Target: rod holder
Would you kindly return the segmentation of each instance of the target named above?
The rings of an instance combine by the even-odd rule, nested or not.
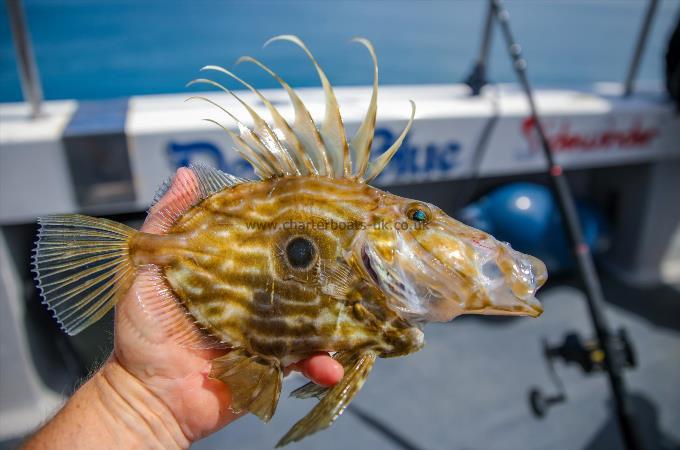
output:
[[[634,91],[634,86],[638,71],[644,52],[658,4],[658,0],[649,0],[649,2],[636,43],[635,49],[629,67],[624,84],[624,90],[623,97],[629,97]]]
[[[43,93],[29,31],[27,25],[26,18],[21,4],[21,0],[6,0],[17,59],[18,68],[24,100],[30,104],[32,118],[36,118],[40,115],[43,98]]]

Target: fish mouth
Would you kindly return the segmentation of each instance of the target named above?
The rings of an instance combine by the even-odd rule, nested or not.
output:
[[[532,305],[534,304],[530,305],[530,309],[526,312],[526,315],[533,318],[539,317],[544,311],[542,305]]]
[[[467,304],[467,292],[457,293],[455,289],[454,276],[445,263],[434,256],[427,260],[430,271],[426,274],[418,271],[419,276],[426,277],[418,282],[409,278],[409,272],[398,271],[394,273],[390,268],[386,266],[369,243],[363,242],[358,248],[355,261],[359,260],[358,266],[367,282],[371,282],[388,297],[388,305],[402,317],[409,320],[446,322],[462,314],[474,314],[520,316],[539,317],[543,311],[541,304],[534,296],[534,290],[518,297],[505,282],[489,293],[487,305],[481,306]],[[451,284],[445,281],[451,279]]]
[[[535,299],[536,304],[530,303],[520,303],[516,306],[506,308],[493,305],[487,308],[473,309],[469,309],[464,312],[467,314],[496,315],[511,316],[524,316],[534,318],[539,317],[544,311],[542,307]]]

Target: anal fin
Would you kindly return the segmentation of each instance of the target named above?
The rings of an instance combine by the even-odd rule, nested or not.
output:
[[[301,440],[305,437],[330,426],[342,413],[362,386],[366,379],[376,359],[376,354],[371,351],[358,354],[354,354],[342,380],[332,388],[308,414],[294,425],[282,439],[278,442],[276,447],[281,447],[290,443]]]
[[[213,360],[210,376],[224,382],[229,386],[232,396],[232,409],[237,412],[242,411],[247,411],[255,415],[265,422],[269,421],[275,412],[280,394],[282,382],[282,371],[277,361],[264,358],[259,356],[251,355],[242,349],[236,349],[224,355]]]

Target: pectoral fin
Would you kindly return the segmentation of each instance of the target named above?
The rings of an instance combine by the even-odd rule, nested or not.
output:
[[[321,401],[302,419],[294,425],[284,437],[278,442],[277,447],[281,447],[292,442],[298,441],[307,436],[328,427],[345,409],[362,386],[376,359],[375,353],[370,352],[353,355],[344,376],[340,382],[328,391]]]
[[[309,382],[304,385],[294,390],[290,394],[290,396],[300,399],[305,399],[315,397],[319,399],[323,398],[331,388],[327,387],[321,386],[313,382]],[[351,368],[349,367],[354,361],[356,354],[348,352],[338,352],[333,355],[333,359],[337,361],[342,365],[346,372]]]
[[[275,412],[281,390],[282,378],[282,372],[277,361],[248,354],[244,349],[236,349],[214,360],[210,376],[224,382],[229,386],[232,396],[232,410],[237,411],[247,411],[255,415],[265,422],[269,421]]]
[[[321,386],[313,382],[309,382],[304,385],[296,389],[290,393],[290,397],[294,397],[300,399],[306,399],[310,398],[315,397],[319,399],[323,398],[330,389],[331,388],[327,387]]]

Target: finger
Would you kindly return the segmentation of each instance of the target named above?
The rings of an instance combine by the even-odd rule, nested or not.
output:
[[[177,171],[173,179],[172,184],[168,190],[163,196],[150,210],[141,231],[156,234],[164,234],[166,231],[164,226],[167,222],[169,216],[174,216],[185,212],[190,206],[191,200],[195,201],[198,197],[198,181],[193,171],[185,167],[181,167]]]
[[[297,363],[297,367],[304,375],[317,384],[324,386],[331,386],[337,384],[342,378],[344,374],[344,370],[341,364],[332,358],[326,353],[318,353]]]
[[[116,327],[118,331],[127,328],[132,332],[127,334],[136,337],[140,335],[152,342],[167,342],[170,330],[161,325],[161,318],[152,316],[142,305],[166,301],[158,295],[140,297],[140,291],[148,293],[153,291],[148,284],[148,278],[137,278],[133,286],[118,304],[116,310]],[[153,234],[167,234],[170,224],[171,218],[185,211],[193,198],[198,199],[198,181],[193,171],[186,168],[179,168],[173,178],[171,185],[157,203],[150,208],[148,216],[141,228],[142,232]],[[187,333],[194,330],[194,325],[180,308],[172,307],[163,310],[163,324],[172,324],[173,334],[180,335],[186,334],[175,330],[186,327]],[[115,333],[119,336],[125,336],[126,333]],[[200,354],[209,353],[201,351]],[[131,343],[131,348],[136,345]]]

